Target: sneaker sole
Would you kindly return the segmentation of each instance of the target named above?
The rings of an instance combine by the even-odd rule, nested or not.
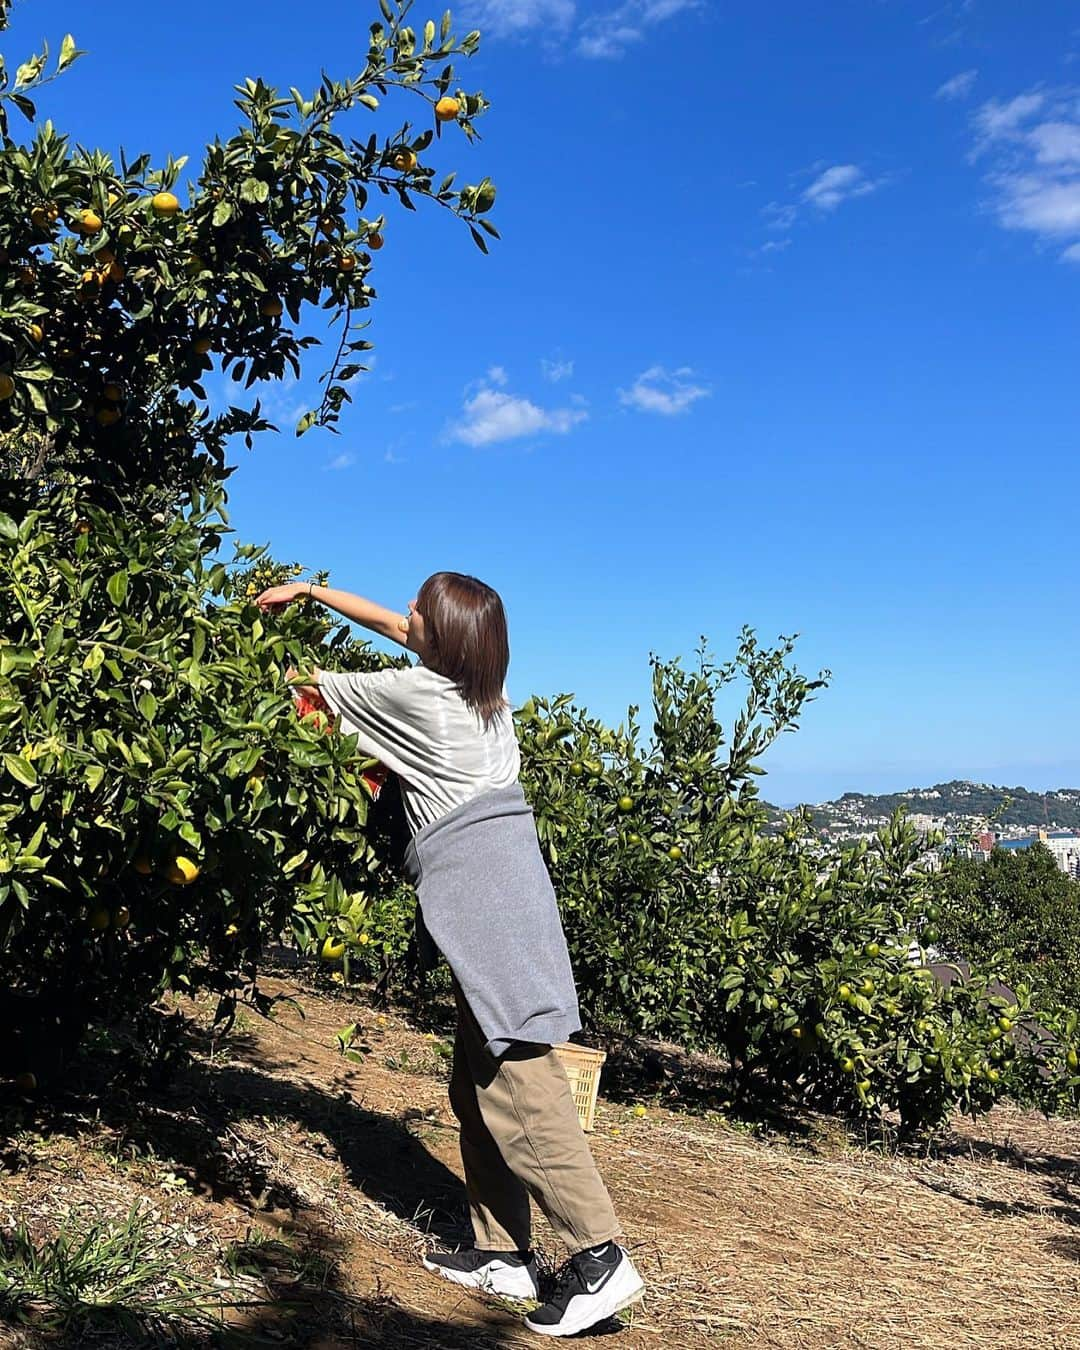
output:
[[[645,1289],[644,1282],[636,1270],[627,1262],[628,1268],[622,1278],[616,1277],[603,1293],[610,1296],[601,1303],[592,1302],[574,1317],[567,1316],[557,1325],[534,1324],[526,1317],[525,1326],[533,1333],[553,1337],[566,1337],[576,1335],[613,1317],[641,1299]]]
[[[535,1301],[538,1296],[538,1288],[526,1273],[522,1280],[515,1283],[515,1288],[500,1287],[488,1276],[455,1271],[431,1261],[426,1257],[421,1261],[425,1269],[457,1285],[494,1296],[521,1302]],[[501,1275],[509,1273],[504,1266]]]

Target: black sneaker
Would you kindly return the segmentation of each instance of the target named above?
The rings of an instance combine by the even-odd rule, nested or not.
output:
[[[425,1268],[455,1283],[503,1297],[520,1300],[537,1299],[539,1290],[535,1258],[532,1253],[486,1251],[470,1248],[455,1253],[430,1252],[422,1259]]]
[[[612,1241],[600,1248],[588,1249],[575,1255],[557,1275],[554,1289],[548,1301],[525,1317],[525,1325],[535,1333],[551,1336],[572,1336],[608,1319],[640,1298],[644,1290],[644,1283],[626,1252]]]

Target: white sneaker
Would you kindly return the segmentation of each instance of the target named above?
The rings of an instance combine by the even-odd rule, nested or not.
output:
[[[456,1284],[516,1300],[536,1300],[539,1292],[536,1262],[533,1253],[483,1251],[471,1248],[456,1253],[430,1252],[422,1259],[425,1268]]]
[[[641,1298],[645,1288],[644,1283],[625,1250],[613,1242],[596,1249],[588,1249],[575,1255],[557,1275],[554,1291],[546,1303],[528,1314],[524,1323],[531,1331],[548,1336],[572,1336],[605,1321]]]

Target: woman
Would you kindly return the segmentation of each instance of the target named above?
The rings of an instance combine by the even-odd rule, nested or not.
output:
[[[534,1198],[571,1254],[548,1300],[525,1318],[530,1330],[549,1336],[570,1336],[603,1321],[642,1296],[644,1284],[618,1239],[621,1230],[581,1129],[564,1070],[552,1047],[580,1028],[575,987],[552,886],[540,853],[533,818],[518,779],[519,752],[505,686],[509,649],[504,609],[498,593],[475,578],[443,571],[427,579],[403,616],[350,593],[300,582],[263,591],[256,603],[269,610],[303,596],[318,600],[363,627],[403,645],[420,659],[417,666],[362,675],[314,670],[310,677],[361,751],[377,758],[398,775],[411,838],[405,867],[418,892],[420,922],[451,965],[458,1012],[450,1100],[457,1119],[475,1245],[458,1253],[428,1253],[426,1268],[459,1284],[522,1300],[538,1298],[537,1267],[531,1248],[529,1196]]]

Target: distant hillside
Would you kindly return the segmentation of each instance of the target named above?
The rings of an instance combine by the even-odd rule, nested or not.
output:
[[[911,815],[930,817],[935,827],[951,832],[984,827],[989,816],[995,817],[989,828],[1014,835],[1041,827],[1051,829],[1080,829],[1080,788],[1064,788],[1041,794],[1022,787],[1006,787],[956,780],[931,787],[890,794],[846,793],[839,799],[814,805],[811,812],[817,828],[839,837],[868,833],[887,820],[901,806]],[[770,806],[770,815],[778,819],[784,813]]]

